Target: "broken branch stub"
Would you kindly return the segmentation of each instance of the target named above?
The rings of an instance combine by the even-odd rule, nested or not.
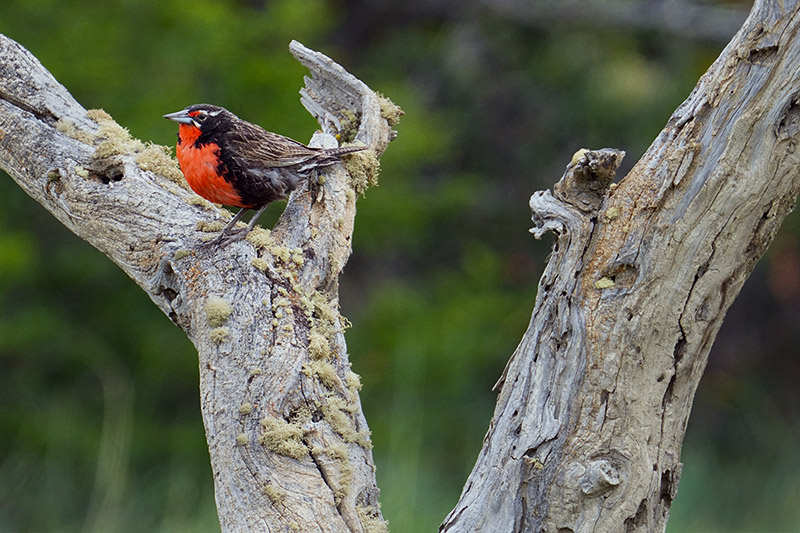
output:
[[[626,152],[620,150],[608,148],[594,151],[582,149],[575,153],[563,177],[554,185],[554,193],[557,198],[585,212],[596,212],[605,198],[606,192],[613,180]]]

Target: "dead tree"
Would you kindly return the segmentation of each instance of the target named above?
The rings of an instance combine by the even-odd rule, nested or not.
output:
[[[504,372],[496,409],[476,464],[456,506],[443,523],[440,531],[664,531],[681,472],[680,451],[694,395],[725,313],[794,204],[800,187],[800,9],[797,2],[758,0],[745,23],[631,172],[615,186],[610,181],[621,154],[613,150],[577,153],[555,190],[534,193],[530,201],[536,238],[549,230],[557,234],[553,253],[541,279],[530,326]]]
[[[611,182],[623,153],[615,150],[578,151],[554,191],[536,192],[531,199],[535,237],[554,231],[554,251],[541,280],[530,326],[502,376],[497,407],[477,462],[458,503],[442,525],[441,531],[663,531],[680,477],[680,449],[694,393],[725,312],[794,203],[800,186],[800,157],[796,152],[800,120],[800,13],[796,2],[757,1],[748,20],[640,161],[618,185]],[[293,43],[292,51],[311,71],[302,101],[324,126],[369,145],[372,154],[294,193],[274,230],[257,232],[221,252],[202,246],[204,230],[218,230],[227,215],[188,192],[173,162],[161,148],[135,141],[103,111],[85,111],[24,48],[4,37],[0,41],[0,166],[69,228],[113,259],[192,340],[199,352],[203,417],[213,466],[218,509],[223,530],[377,531],[386,529],[379,510],[367,427],[358,401],[358,377],[350,371],[337,306],[337,277],[349,254],[357,194],[375,178],[378,157],[390,141],[399,110],[323,56]]]
[[[229,214],[192,194],[165,148],[136,141],[103,110],[84,110],[25,48],[0,35],[0,166],[59,220],[118,264],[171,320],[184,330],[199,351],[201,406],[211,459],[219,517],[223,531],[378,531],[386,528],[379,509],[369,431],[359,403],[359,377],[350,370],[343,333],[346,326],[338,311],[338,277],[350,253],[357,195],[376,179],[379,157],[390,142],[400,110],[327,58],[294,42],[289,49],[312,72],[300,99],[325,128],[369,147],[365,155],[324,173],[324,183],[308,184],[294,192],[274,230],[253,230],[246,240],[221,248],[202,244],[219,231]],[[337,143],[329,134],[315,137],[316,145]]]

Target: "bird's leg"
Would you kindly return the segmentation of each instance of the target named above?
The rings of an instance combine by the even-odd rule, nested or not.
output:
[[[248,227],[248,232],[252,230],[261,214],[265,211],[268,205],[269,204],[266,204],[258,209],[251,219],[249,224]]]
[[[220,244],[224,240],[236,240],[232,238],[238,235],[242,232],[249,233],[249,228],[246,230],[241,230],[230,235],[228,233],[242,217],[249,208],[242,208],[228,223],[220,232],[218,236],[203,244],[210,245]]]
[[[242,217],[249,208],[242,208],[229,222],[221,231],[217,237],[205,243],[205,245],[226,244],[243,239],[254,227],[259,217],[267,208],[268,204],[258,208],[249,223],[248,227],[232,231],[231,230]]]
[[[229,222],[222,230],[221,233],[224,234],[231,228],[235,226],[235,225],[242,217],[249,208],[242,208]]]

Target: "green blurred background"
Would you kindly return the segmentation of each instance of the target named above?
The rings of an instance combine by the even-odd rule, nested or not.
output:
[[[550,241],[532,240],[527,201],[533,191],[552,186],[577,148],[615,146],[627,151],[626,170],[636,161],[734,33],[750,6],[747,2],[703,3],[711,11],[692,18],[680,2],[623,2],[606,18],[593,2],[467,1],[199,0],[5,0],[0,8],[0,31],[29,48],[86,108],[102,107],[140,138],[172,146],[177,128],[160,116],[200,101],[219,104],[274,131],[306,141],[317,126],[297,101],[304,70],[287,51],[291,38],[326,53],[407,111],[383,160],[382,182],[359,201],[353,254],[341,281],[342,312],[355,324],[347,333],[351,358],[365,385],[361,397],[372,431],[384,512],[393,532],[433,531],[455,503],[479,450],[495,401],[491,388],[527,326]],[[210,467],[199,410],[197,356],[188,340],[115,265],[66,230],[0,173],[0,518],[0,531],[218,531]],[[696,400],[683,454],[684,472],[669,531],[800,531],[800,358],[800,222],[792,215],[734,304],[715,346]],[[677,11],[690,21],[675,25]],[[274,221],[283,206],[268,211]]]

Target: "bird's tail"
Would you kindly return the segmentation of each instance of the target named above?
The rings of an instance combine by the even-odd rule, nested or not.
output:
[[[361,151],[367,149],[367,146],[361,146],[351,145],[337,148],[329,149],[324,150],[323,152],[326,157],[339,158],[344,155],[355,152]]]
[[[321,149],[302,163],[295,167],[297,173],[303,175],[310,174],[312,171],[330,166],[340,162],[342,156],[367,149],[367,146],[347,146],[343,147],[328,149]]]

